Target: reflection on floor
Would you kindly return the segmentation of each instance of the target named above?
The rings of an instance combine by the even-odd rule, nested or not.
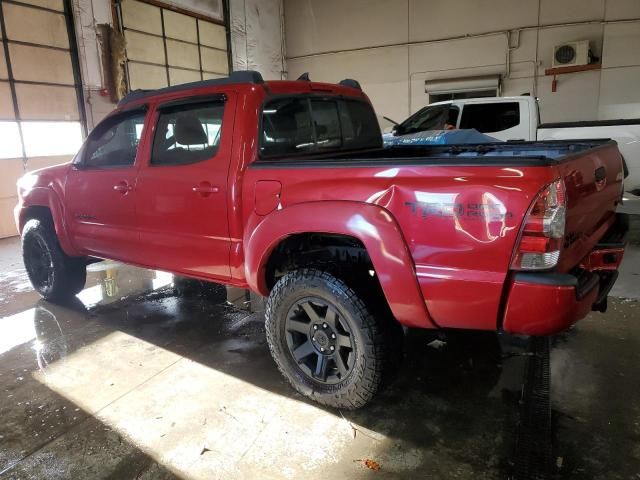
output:
[[[451,332],[445,335],[413,330],[407,336],[407,359],[397,378],[368,408],[355,412],[340,412],[317,407],[294,393],[277,372],[265,343],[261,300],[238,289],[227,289],[226,298],[175,295],[171,275],[105,262],[91,265],[87,287],[74,302],[58,306],[39,299],[22,281],[19,267],[0,279],[0,290],[6,299],[0,303],[0,478],[144,478],[296,478],[504,478],[519,472],[518,458],[522,451],[550,441],[549,458],[537,456],[552,465],[549,471],[561,478],[632,478],[640,469],[640,387],[635,376],[640,359],[640,307],[636,301],[614,300],[607,315],[593,314],[574,329],[552,340],[550,409],[548,438],[533,437],[525,446],[523,398],[532,357],[528,340],[484,333]]]

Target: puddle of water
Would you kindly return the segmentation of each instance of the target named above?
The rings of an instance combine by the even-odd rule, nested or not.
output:
[[[144,301],[144,296],[152,294],[158,290],[171,287],[174,281],[174,276],[166,272],[145,269],[110,261],[103,261],[87,266],[87,287],[76,296],[78,301],[74,307],[73,302],[67,306],[54,305],[35,297],[31,308],[12,314],[0,317],[0,355],[20,345],[34,341],[33,348],[39,363],[42,357],[44,365],[50,363],[50,354],[47,350],[47,346],[54,337],[61,335],[61,328],[59,322],[78,314],[77,308],[86,309],[87,313],[98,307],[137,297]],[[190,293],[205,302],[224,303],[249,313],[264,312],[264,301],[262,297],[241,288],[220,286],[213,289],[206,287]],[[9,289],[7,302],[11,302],[16,293],[29,292],[34,293],[25,272],[17,270],[0,275],[0,283],[7,282],[20,286]],[[55,357],[65,356],[57,351]],[[55,312],[63,317],[57,320]]]

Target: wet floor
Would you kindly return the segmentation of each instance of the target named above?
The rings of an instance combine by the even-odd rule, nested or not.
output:
[[[397,377],[367,408],[354,412],[334,411],[305,401],[285,383],[271,360],[264,336],[262,300],[235,289],[177,295],[169,275],[105,261],[91,266],[86,290],[66,306],[40,300],[30,288],[17,257],[17,241],[0,241],[0,460],[0,479],[107,478],[111,479],[210,478],[408,478],[497,479],[541,475],[557,478],[640,478],[640,386],[637,375],[640,358],[640,303],[631,299],[614,299],[607,314],[592,314],[573,329],[551,340],[550,356],[527,339],[484,333],[453,332],[445,335],[410,330],[406,340],[407,359]],[[625,275],[633,281],[638,265],[628,264]],[[635,290],[627,281],[619,288]]]

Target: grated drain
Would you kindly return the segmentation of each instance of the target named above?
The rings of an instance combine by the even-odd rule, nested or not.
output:
[[[552,430],[550,396],[550,372],[549,339],[542,337],[531,337],[529,347],[529,354],[526,361],[516,440],[514,466],[514,480],[546,480],[551,478],[553,469]]]

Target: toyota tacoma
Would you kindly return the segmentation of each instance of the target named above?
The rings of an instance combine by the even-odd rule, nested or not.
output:
[[[72,162],[28,173],[18,181],[19,201],[14,214],[22,239],[24,262],[33,287],[46,299],[57,300],[77,294],[84,286],[88,262],[109,259],[206,281],[248,288],[266,297],[266,333],[271,353],[279,369],[298,392],[325,405],[342,408],[362,407],[375,395],[402,348],[403,327],[430,329],[472,329],[545,336],[567,328],[593,310],[603,310],[624,252],[627,217],[615,212],[623,193],[623,160],[614,140],[589,140],[382,148],[382,135],[370,102],[354,79],[333,84],[305,81],[264,81],[257,72],[236,72],[227,77],[149,91],[132,91],[90,134]]]

